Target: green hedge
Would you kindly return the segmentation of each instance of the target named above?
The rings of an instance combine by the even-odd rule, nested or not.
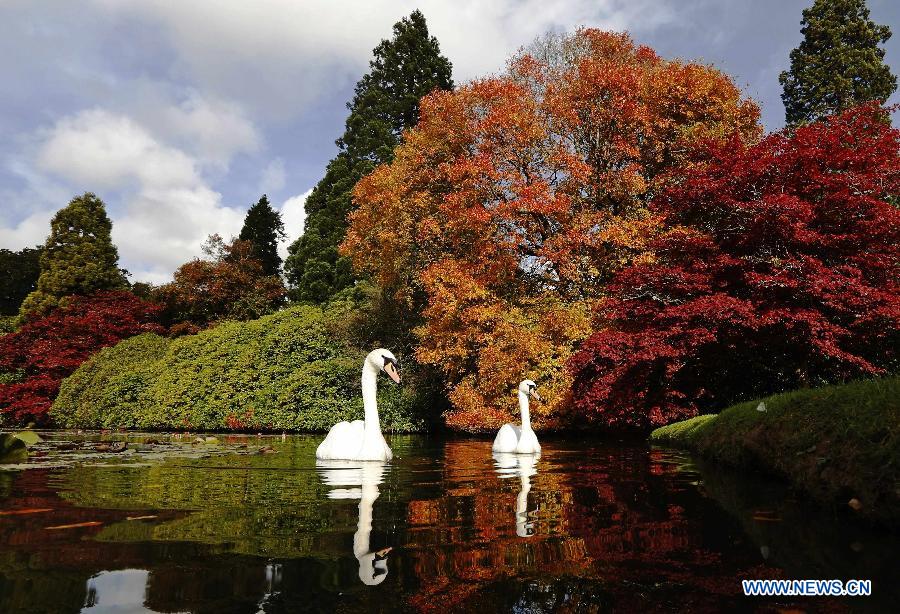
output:
[[[220,429],[325,431],[338,421],[363,417],[359,377],[366,351],[349,349],[332,333],[332,318],[313,306],[298,306],[249,322],[227,322],[198,334],[170,340],[151,334],[137,336],[105,349],[85,363],[63,383],[50,415],[64,427],[214,430]],[[396,386],[382,378],[379,390],[379,406],[383,429],[390,431],[415,431],[424,428],[421,404],[410,387]]]

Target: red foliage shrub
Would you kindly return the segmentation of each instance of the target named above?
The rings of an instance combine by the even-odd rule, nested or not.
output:
[[[285,300],[286,290],[279,275],[265,275],[262,263],[253,257],[252,242],[235,240],[227,244],[217,235],[211,235],[203,250],[211,259],[204,260],[196,259],[184,264],[175,271],[173,281],[152,291],[151,299],[161,304],[163,308],[161,319],[171,327],[170,332],[173,336],[193,333],[217,321],[226,319],[245,320],[258,318],[277,309]]]
[[[43,423],[61,382],[92,354],[127,337],[145,332],[164,332],[156,322],[160,308],[143,301],[130,293],[121,291],[109,291],[83,297],[73,297],[67,306],[55,310],[46,315],[27,322],[16,332],[0,337],[0,372],[19,374],[19,381],[0,385],[0,411],[16,422],[32,421]]]
[[[573,391],[579,409],[609,426],[648,428],[781,390],[881,373],[896,368],[900,341],[900,211],[892,202],[900,192],[900,133],[887,122],[884,110],[869,104],[789,133],[775,133],[752,147],[737,141],[709,148],[704,162],[688,169],[683,178],[653,201],[673,229],[656,242],[656,262],[628,267],[617,276],[599,315],[603,329],[589,337],[568,364],[574,373]]]

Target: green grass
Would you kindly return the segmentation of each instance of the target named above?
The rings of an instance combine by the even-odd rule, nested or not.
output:
[[[895,376],[812,389],[798,390],[765,398],[766,411],[757,411],[760,399],[727,408],[717,415],[702,416],[656,429],[650,437],[652,443],[689,448],[705,457],[740,467],[747,467],[782,476],[820,502],[845,506],[854,497],[863,504],[858,514],[871,519],[900,525],[900,377]]]

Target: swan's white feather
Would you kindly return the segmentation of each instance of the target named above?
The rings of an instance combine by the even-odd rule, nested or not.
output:
[[[514,451],[519,454],[539,454],[541,451],[536,435],[531,428],[527,428],[521,430],[517,444]]]
[[[502,426],[498,432],[495,438],[492,449],[494,452],[507,453],[515,453],[521,433],[521,427],[519,426],[507,423]]]
[[[364,421],[356,420],[352,422],[344,421],[336,424],[332,427],[326,437],[318,447],[316,453],[316,457],[323,460],[342,459],[352,459],[356,457],[363,445],[364,429]]]

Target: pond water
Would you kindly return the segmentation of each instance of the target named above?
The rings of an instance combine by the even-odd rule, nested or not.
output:
[[[96,449],[99,439],[122,441],[126,436],[50,433],[25,465],[0,470],[0,612],[143,612],[452,611],[512,612],[771,611],[888,611],[900,598],[896,581],[898,536],[868,529],[809,505],[777,482],[695,463],[685,454],[632,442],[544,441],[541,458],[491,455],[489,440],[394,436],[391,441],[396,457],[391,463],[315,463],[314,452],[320,436],[259,437],[219,436],[216,442],[192,443],[193,438],[129,434],[130,448],[120,453]],[[866,598],[750,598],[741,596],[741,578],[872,579],[873,596]]]

